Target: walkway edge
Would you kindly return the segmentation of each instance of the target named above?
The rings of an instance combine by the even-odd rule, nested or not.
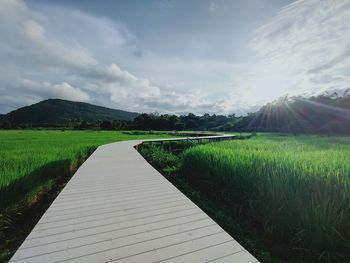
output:
[[[100,146],[83,164],[77,171],[48,209],[9,262],[143,262],[223,262],[254,263],[258,261],[250,254],[207,215],[150,165],[137,151],[134,147],[143,143],[153,141],[193,140],[193,136],[184,138],[124,141]],[[200,140],[216,140],[231,139],[233,135],[219,135],[217,136],[202,136],[194,138]]]

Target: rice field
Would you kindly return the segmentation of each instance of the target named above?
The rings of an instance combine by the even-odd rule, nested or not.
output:
[[[282,136],[269,134],[255,136],[248,140],[237,140],[203,145],[191,148],[184,152],[182,167],[183,173],[189,182],[219,202],[229,206],[233,214],[244,220],[252,222],[257,231],[270,240],[284,244],[294,253],[299,255],[303,262],[349,262],[350,256],[350,137],[322,137],[314,135],[302,136]]]
[[[117,131],[54,131],[44,130],[40,131],[20,130],[12,131],[0,131],[0,209],[23,198],[44,184],[53,183],[59,176],[66,176],[69,172],[73,170],[95,150],[100,145],[117,141],[135,139],[140,139],[156,137],[170,137],[163,135],[132,135]]]

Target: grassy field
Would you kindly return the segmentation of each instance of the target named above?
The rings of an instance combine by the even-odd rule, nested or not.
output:
[[[172,149],[177,148],[182,150],[175,153],[167,153],[156,147],[144,148],[143,155],[159,170],[235,237],[242,235],[237,239],[248,248],[257,251],[258,258],[263,262],[281,262],[265,254],[264,249],[256,248],[256,243],[267,242],[271,252],[284,262],[349,262],[350,254],[350,137],[322,137],[314,135],[300,136],[288,136],[269,134],[260,134],[252,138],[199,145],[173,145]],[[62,178],[64,183],[74,171],[93,151],[99,145],[116,141],[157,137],[169,137],[161,134],[151,135],[140,133],[133,135],[120,132],[75,131],[0,131],[0,209],[0,240],[5,241],[0,247],[1,252],[0,259],[7,259],[30,229],[25,226],[22,234],[19,228],[24,221],[11,222],[16,214],[26,222],[29,217],[34,221],[29,224],[33,225],[39,216],[26,216],[33,208],[22,213],[22,206],[28,207],[42,199],[48,205],[50,201],[41,195],[54,187]],[[240,233],[242,221],[251,233]],[[9,238],[7,228],[12,225],[14,236]],[[14,211],[7,212],[8,207],[15,207]]]
[[[168,135],[153,135],[142,133],[138,135],[133,135],[115,131],[45,131],[15,130],[13,131],[0,131],[0,252],[0,262],[6,262],[13,252],[17,248],[48,206],[81,163],[100,145],[123,140],[168,137]]]
[[[283,136],[268,134],[257,136],[247,140],[236,140],[198,146],[186,150],[183,155],[182,172],[188,182],[214,200],[229,207],[233,215],[251,223],[262,236],[276,244],[283,244],[293,254],[298,255],[302,262],[349,262],[350,254],[350,137],[290,136]],[[287,257],[289,253],[282,251]]]
[[[140,139],[156,137],[170,137],[162,135],[131,135],[120,132],[112,131],[44,131],[0,131],[0,208],[13,201],[6,195],[16,196],[17,199],[24,194],[27,194],[41,184],[42,181],[48,180],[60,175],[60,170],[68,168],[74,168],[100,145],[112,142],[134,139]]]

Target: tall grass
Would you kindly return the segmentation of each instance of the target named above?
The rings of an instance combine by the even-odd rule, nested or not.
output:
[[[120,132],[112,131],[102,131],[104,132],[93,131],[0,131],[0,209],[22,197],[41,185],[45,182],[56,179],[60,176],[64,176],[68,171],[77,167],[80,162],[84,160],[100,145],[121,140],[138,139],[157,137],[170,137],[162,135],[131,135]]]
[[[232,212],[243,219],[252,221],[256,227],[265,237],[285,243],[290,248],[294,250],[306,260],[319,260],[329,262],[349,262],[350,254],[350,137],[330,137],[308,136],[288,137],[272,135],[261,135],[248,140],[239,140],[205,145],[191,148],[185,151],[183,158],[183,172],[191,183],[221,202],[230,205]]]
[[[143,133],[136,135],[113,131],[31,131],[27,130],[23,131],[0,131],[0,262],[6,262],[23,241],[49,205],[54,199],[75,170],[99,145],[122,140],[170,137],[166,135],[152,135]]]

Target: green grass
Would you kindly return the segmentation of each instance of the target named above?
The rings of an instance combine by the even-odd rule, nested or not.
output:
[[[99,145],[123,140],[171,137],[159,134],[154,135],[146,134],[133,135],[115,131],[54,131],[44,130],[40,131],[20,130],[0,131],[0,254],[0,262],[6,262],[28,234],[37,221],[78,167]]]
[[[229,206],[232,214],[244,220],[251,222],[259,233],[273,243],[285,244],[289,252],[284,251],[285,255],[289,253],[296,255],[305,262],[318,260],[328,262],[348,262],[350,255],[350,137],[288,136],[280,136],[279,135],[259,135],[248,140],[236,140],[204,145],[191,148],[185,151],[183,155],[183,164],[182,171],[188,181],[203,193],[207,193],[212,199]]]
[[[85,159],[100,145],[118,141],[134,139],[142,139],[156,137],[170,137],[162,135],[130,135],[114,131],[47,131],[26,131],[0,131],[0,197],[1,195],[0,207],[3,207],[12,201],[6,195],[16,196],[18,197],[28,193],[36,187],[39,186],[41,181],[51,179],[56,176],[60,176],[60,171],[63,167],[70,168],[76,168],[79,162]]]
[[[160,147],[160,145],[145,145],[140,151],[144,158],[182,192],[197,205],[231,235],[242,245],[257,257],[260,262],[269,263],[285,263],[293,261],[282,260],[270,253],[268,248],[262,239],[253,232],[250,224],[245,224],[245,221],[238,218],[232,217],[229,207],[225,207],[222,203],[218,204],[212,200],[203,192],[197,189],[196,185],[190,185],[188,181],[181,174],[182,156],[185,149],[199,145],[195,142],[182,142],[174,145],[171,149],[176,151],[169,152],[166,147]]]

